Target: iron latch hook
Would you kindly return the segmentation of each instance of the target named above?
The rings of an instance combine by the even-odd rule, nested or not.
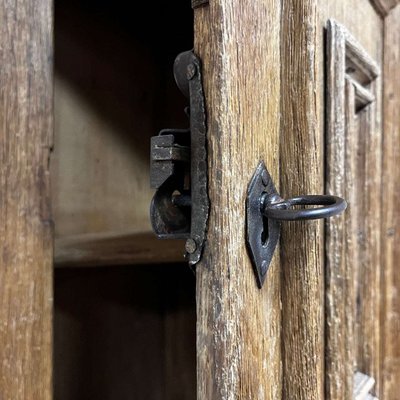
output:
[[[170,129],[164,129],[156,136],[152,137],[151,144],[151,171],[150,178],[152,187],[157,189],[150,207],[150,217],[154,232],[159,238],[176,239],[186,239],[186,257],[192,266],[200,260],[205,240],[209,206],[209,202],[207,190],[207,156],[205,103],[202,84],[201,65],[200,59],[191,51],[187,51],[178,55],[174,63],[174,75],[177,86],[189,101],[187,112],[190,122],[190,128],[186,130]]]

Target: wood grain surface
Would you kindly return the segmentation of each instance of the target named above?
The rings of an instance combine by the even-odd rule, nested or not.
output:
[[[275,181],[279,183],[280,35],[280,1],[240,0],[215,0],[207,6],[195,10],[195,50],[202,59],[208,123],[209,194],[211,207],[209,220],[207,241],[202,261],[196,266],[197,282],[197,340],[198,400],[259,399],[276,399],[281,397],[280,276],[278,251],[275,256],[263,288],[258,289],[251,263],[246,251],[245,236],[245,203],[247,187],[258,163],[262,158]]]
[[[283,399],[316,400],[323,399],[324,385],[324,294],[322,223],[317,221],[283,223],[281,236],[282,300]],[[286,198],[304,194],[323,194],[323,149],[322,134],[317,130],[319,118],[317,99],[315,92],[322,89],[317,80],[316,38],[317,32],[317,9],[315,1],[293,2],[284,0],[282,16],[281,46],[282,72],[281,108],[282,122],[280,137],[280,161],[281,195]]]
[[[399,385],[400,379],[400,277],[399,269],[400,265],[400,213],[399,209],[400,187],[400,171],[399,167],[400,155],[400,30],[400,6],[397,6],[385,20],[384,35],[384,94],[383,99],[384,109],[383,166],[383,189],[381,198],[382,222],[382,259],[381,263],[382,281],[382,329],[383,333],[382,342],[382,400],[394,400],[399,398],[400,389]]]
[[[52,396],[52,240],[53,229],[50,212],[49,187],[49,157],[52,146],[53,115],[52,70],[53,45],[52,40],[52,2],[47,0],[31,1],[17,0],[0,2],[0,62],[1,66],[0,83],[0,141],[1,145],[0,158],[0,249],[0,399],[31,399],[50,400]]]

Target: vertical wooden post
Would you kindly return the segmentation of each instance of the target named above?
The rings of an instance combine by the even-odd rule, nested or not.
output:
[[[400,275],[399,270],[400,248],[399,244],[400,238],[400,213],[399,209],[400,187],[399,183],[400,179],[399,159],[400,149],[400,81],[399,77],[400,61],[400,4],[386,17],[384,31],[384,87],[383,106],[384,125],[382,178],[383,186],[381,201],[382,221],[382,261],[381,265],[382,279],[382,310],[381,325],[383,333],[381,355],[382,364],[381,385],[382,399],[393,400],[399,398],[400,388],[399,384],[400,378],[400,347],[399,342],[400,320]]]
[[[53,125],[52,118],[52,55],[52,2],[48,0],[3,0],[0,5],[0,228],[0,399],[51,399],[52,321],[52,226],[49,203],[49,155],[51,147]]]
[[[280,283],[279,252],[275,255],[263,288],[258,290],[254,273],[246,250],[245,235],[245,204],[247,187],[258,163],[263,159],[275,182],[279,183],[280,29],[280,1],[246,0],[216,0],[195,10],[195,50],[203,61],[203,72],[208,120],[209,193],[211,208],[207,241],[202,261],[196,268],[197,280],[197,328],[198,400],[259,399],[277,399],[281,397]]]
[[[281,195],[286,198],[302,194],[323,193],[323,180],[322,135],[319,129],[320,115],[318,94],[322,91],[318,81],[317,36],[317,3],[313,0],[299,2],[283,1],[281,40],[282,64],[281,85],[282,89],[281,110],[282,119],[280,139]],[[324,290],[322,224],[315,220],[282,224],[281,243],[282,287],[283,391],[283,399],[319,400],[324,398]]]

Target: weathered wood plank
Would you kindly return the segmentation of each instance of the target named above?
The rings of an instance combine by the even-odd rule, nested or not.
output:
[[[384,114],[383,162],[382,175],[383,184],[381,200],[382,222],[382,259],[381,263],[382,279],[382,315],[381,319],[382,325],[382,375],[381,379],[382,389],[382,400],[394,400],[399,398],[400,388],[400,341],[399,337],[400,327],[400,275],[399,271],[400,259],[400,214],[399,209],[400,187],[400,171],[399,167],[400,155],[400,55],[400,6],[397,6],[385,20],[384,37]]]
[[[245,244],[245,202],[247,186],[260,159],[264,160],[275,181],[279,183],[280,33],[280,2],[256,0],[215,0],[207,6],[195,10],[195,50],[203,61],[203,73],[208,116],[209,164],[209,192],[211,208],[208,231],[208,239],[202,261],[196,268],[197,280],[197,342],[198,400],[259,399],[277,399],[281,397],[280,283],[279,254],[275,256],[263,288],[259,291]]]
[[[282,288],[283,392],[283,399],[321,400],[324,395],[324,294],[322,224],[318,221],[282,223],[281,246]],[[319,116],[315,92],[323,88],[318,86],[317,75],[317,61],[315,57],[317,28],[317,10],[315,1],[292,2],[283,1],[281,38],[282,54],[281,110],[282,122],[280,134],[280,153],[281,195],[286,198],[302,194],[312,194],[323,193],[322,136],[317,130]]]
[[[53,49],[52,36],[52,1],[46,0],[33,2],[24,0],[1,1],[0,8],[0,63],[1,67],[0,82],[0,192],[0,250],[0,398],[5,399],[52,399],[52,224],[50,212],[49,189],[49,155],[52,144],[53,121],[52,64]]]

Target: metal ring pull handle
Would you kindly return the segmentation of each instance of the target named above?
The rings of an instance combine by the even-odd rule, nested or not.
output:
[[[346,209],[347,205],[346,201],[339,197],[331,195],[306,195],[292,198],[285,200],[280,197],[275,187],[271,177],[263,162],[260,162],[250,182],[247,193],[246,206],[246,241],[252,263],[256,274],[258,286],[261,288],[266,278],[267,272],[280,236],[280,229],[281,221],[290,221],[309,220],[332,217],[341,213]],[[293,208],[297,206],[317,206],[313,208]]]
[[[305,195],[285,200],[275,201],[274,197],[269,196],[262,202],[264,207],[263,211],[263,215],[269,219],[284,221],[313,220],[313,219],[328,218],[340,214],[346,209],[347,205],[346,201],[340,197],[329,195]],[[321,206],[321,207],[306,209],[289,209],[294,206]]]

